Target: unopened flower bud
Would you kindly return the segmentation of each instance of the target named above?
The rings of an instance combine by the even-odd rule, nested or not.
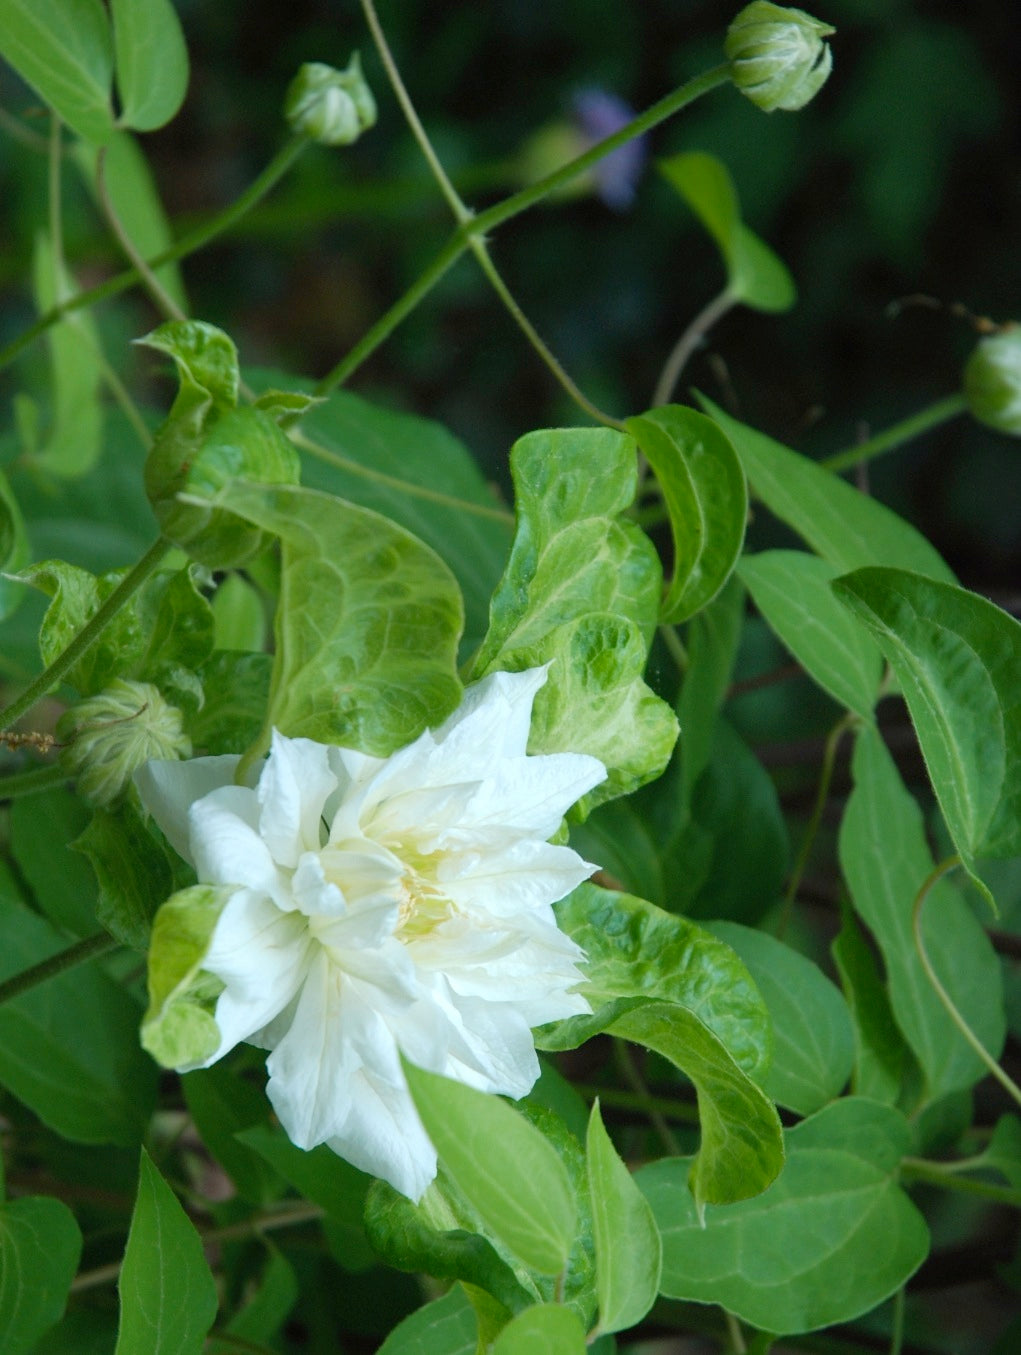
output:
[[[110,804],[127,785],[134,772],[150,759],[171,760],[190,756],[192,744],[182,728],[182,711],[167,703],[153,684],[116,678],[106,690],[77,704],[63,715],[57,725],[58,736],[69,744],[62,755],[65,766],[77,779],[78,789],[86,799],[100,806]]]
[[[1001,432],[1021,437],[1021,327],[1011,324],[999,332],[982,338],[970,356],[964,370],[964,393],[971,414],[981,422]]]
[[[764,0],[752,0],[737,16],[729,26],[724,48],[731,65],[731,77],[735,86],[765,112],[777,109],[796,111],[809,102],[825,82],[832,68],[832,52],[823,39],[834,32],[834,28],[797,9],[780,6]]]
[[[346,145],[354,143],[362,133],[374,125],[377,113],[374,97],[362,74],[359,56],[356,52],[343,72],[323,63],[306,63],[301,66],[285,97],[284,114],[292,130],[325,145]]]

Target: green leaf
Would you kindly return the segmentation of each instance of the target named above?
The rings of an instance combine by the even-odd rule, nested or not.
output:
[[[491,1235],[485,1223],[441,1167],[438,1177],[428,1188],[417,1205],[385,1183],[377,1180],[369,1189],[365,1211],[365,1225],[373,1250],[388,1266],[415,1274],[427,1274],[442,1280],[459,1280],[492,1296],[508,1311],[519,1310],[542,1296],[537,1280]]]
[[[979,880],[977,858],[1021,856],[1021,710],[1017,698],[1018,674],[1021,670],[1021,623],[975,593],[900,570],[865,568],[833,584],[835,595],[872,631],[894,671],[906,701],[948,829],[969,872]]]
[[[137,1044],[138,1006],[94,961],[63,972],[0,1006],[0,1083],[57,1133],[76,1142],[136,1145],[147,1127],[155,1099],[155,1069]],[[0,890],[0,923],[5,941],[0,964],[0,980],[6,979],[66,948],[67,940],[44,920]]]
[[[120,124],[142,131],[157,129],[172,119],[183,101],[188,84],[188,55],[177,14],[169,0],[110,0],[116,61],[117,83],[121,107]]]
[[[50,421],[41,449],[32,449],[31,462],[54,475],[76,478],[94,466],[102,450],[103,414],[99,396],[104,377],[104,361],[96,323],[87,310],[76,310],[48,329],[47,336],[51,371]],[[78,290],[72,278],[54,254],[52,243],[41,232],[36,241],[33,258],[33,288],[37,306],[41,313],[72,296]]]
[[[529,750],[535,754],[568,751],[596,755],[608,769],[608,780],[587,795],[573,813],[581,819],[600,801],[624,794],[661,773],[676,738],[676,720],[669,708],[645,685],[641,676],[658,614],[661,573],[652,545],[633,523],[621,516],[634,499],[636,480],[635,446],[631,439],[607,429],[569,429],[532,433],[515,443],[510,459],[516,494],[517,529],[508,565],[492,599],[490,628],[473,669],[476,677],[495,670],[516,671],[551,662],[550,679],[535,699]]]
[[[242,752],[258,738],[269,700],[273,661],[269,654],[232,652],[216,650],[198,671],[205,698],[202,708],[189,719],[188,730],[196,754],[210,755]]]
[[[492,1346],[492,1355],[586,1355],[586,1333],[578,1318],[569,1308],[551,1303],[532,1306],[516,1316],[501,1332]]]
[[[173,873],[165,852],[148,832],[132,805],[126,802],[113,811],[96,809],[88,827],[71,845],[90,861],[99,884],[99,897],[96,910],[96,920],[120,942],[144,953],[148,948],[152,922],[157,910],[173,891]]]
[[[150,259],[166,251],[174,242],[174,236],[159,196],[158,189],[147,159],[134,136],[125,131],[116,131],[106,145],[103,175],[106,191],[123,228],[143,258]],[[189,309],[178,262],[171,261],[153,270],[163,288],[183,312]],[[96,193],[97,148],[85,142],[78,142],[72,152],[90,192]]]
[[[455,580],[438,556],[400,527],[372,512],[310,489],[235,484],[225,489],[216,499],[238,517],[280,537],[282,544],[281,583],[276,625],[277,651],[265,731],[274,726],[290,736],[341,744],[384,757],[414,739],[426,726],[439,724],[458,703],[461,690],[456,671],[456,650],[464,615]]]
[[[934,868],[920,809],[902,783],[894,763],[877,732],[865,728],[858,734],[852,765],[855,787],[846,808],[839,835],[839,857],[856,911],[872,933],[883,955],[893,1011],[900,1029],[917,1058],[925,1078],[924,1100],[932,1101],[947,1093],[971,1086],[983,1076],[986,1069],[951,1020],[928,981],[915,948],[912,926],[913,901]],[[936,975],[981,1042],[996,1057],[1004,1040],[1004,1021],[1001,972],[998,960],[978,920],[954,886],[944,879],[931,888],[921,919],[921,932]]]
[[[389,517],[434,549],[454,573],[464,597],[466,614],[465,654],[472,655],[486,632],[490,599],[505,562],[512,535],[511,515],[503,508],[467,448],[442,425],[405,412],[380,408],[347,391],[338,391],[307,415],[294,439],[302,451],[302,481],[311,487],[325,490]],[[245,373],[258,388],[292,381],[279,375]]]
[[[174,1194],[142,1149],[138,1191],[119,1280],[120,1320],[115,1355],[201,1355],[206,1335],[215,1319],[218,1305],[215,1283],[205,1259],[199,1236]]]
[[[602,1332],[622,1331],[639,1323],[652,1306],[658,1293],[662,1258],[662,1247],[659,1232],[649,1206],[624,1163],[620,1160],[602,1122],[597,1101],[593,1106],[587,1134],[588,1175],[595,1237],[599,1326]]]
[[[208,1068],[194,1070],[181,1076],[181,1085],[189,1113],[204,1144],[228,1174],[242,1197],[257,1206],[264,1206],[278,1197],[282,1189],[281,1175],[257,1149],[240,1138],[241,1131],[267,1124],[271,1112],[264,1091],[242,1074],[235,1061],[221,1061]]]
[[[60,1200],[44,1197],[25,1197],[0,1205],[0,1347],[6,1355],[31,1355],[43,1333],[61,1319],[81,1252],[82,1237],[72,1212]]]
[[[640,998],[686,1007],[726,1048],[738,1066],[755,1079],[762,1077],[771,1059],[772,1041],[768,1012],[750,975],[733,949],[687,919],[660,910],[644,900],[584,883],[556,906],[558,926],[585,951],[586,983],[580,988],[594,1009],[595,1017],[581,1016],[540,1029],[539,1047],[570,1048],[576,1031],[582,1032],[601,1020],[600,1010],[620,999]]]
[[[669,625],[683,622],[710,603],[726,582],[740,556],[747,515],[747,487],[741,463],[729,441],[712,420],[694,410],[671,404],[627,420],[626,425],[653,468],[669,514],[674,548],[673,574],[660,610],[660,621]]]
[[[707,398],[699,396],[700,404],[722,428],[742,460],[752,493],[808,543],[815,552],[841,572],[877,564],[909,569],[946,582],[954,582],[953,575],[934,548],[917,530],[877,501],[864,494],[808,458],[794,452],[731,417]]]
[[[29,546],[22,513],[4,473],[0,470],[0,620],[11,614],[20,603],[24,590],[19,583],[3,576],[7,574],[15,574],[25,566],[29,557]]]
[[[856,1048],[852,1087],[853,1094],[892,1104],[898,1101],[905,1070],[907,1049],[896,1023],[888,992],[877,970],[875,958],[851,909],[845,903],[842,907],[841,931],[832,944],[831,949],[852,1018]]]
[[[835,601],[830,584],[840,571],[820,558],[798,551],[775,550],[745,556],[738,567],[742,581],[748,586],[757,607],[776,634],[813,679],[840,704],[870,720],[884,669],[881,653],[866,631],[852,620]]]
[[[59,930],[83,938],[97,931],[97,890],[94,875],[88,864],[68,846],[87,828],[91,812],[79,798],[62,786],[29,797],[17,799],[10,805],[12,852],[24,879],[28,882],[39,909]]]
[[[264,1236],[262,1240],[266,1248],[266,1263],[258,1280],[258,1286],[245,1303],[231,1318],[224,1329],[233,1337],[253,1343],[270,1341],[277,1335],[299,1298],[298,1280],[290,1263]],[[238,1341],[213,1341],[206,1348],[209,1355],[237,1355]],[[248,1285],[255,1280],[249,1272]]]
[[[728,290],[736,300],[757,309],[769,312],[784,312],[794,304],[796,293],[793,280],[782,261],[741,222],[739,204],[733,181],[725,165],[713,156],[700,152],[686,152],[659,162],[659,169],[685,200],[717,244],[728,273]]]
[[[201,969],[218,918],[237,887],[198,885],[175,892],[159,909],[153,922],[148,961],[149,1006],[142,1021],[141,1044],[162,1066],[175,1068],[199,1065],[212,1056],[221,1043],[213,1012],[223,984]]]
[[[682,808],[690,811],[693,789],[712,756],[717,715],[724,703],[731,679],[744,616],[745,591],[736,573],[730,579],[718,596],[691,621],[686,638],[689,660],[677,706],[678,717],[684,736],[680,748],[682,772]]]
[[[696,1211],[701,1215],[706,1204],[729,1204],[763,1192],[778,1175],[784,1160],[780,1123],[774,1105],[740,1069],[718,1038],[687,1009],[656,1002],[618,1015],[606,1029],[610,1033],[652,1049],[674,1063],[695,1084],[701,1130],[701,1147],[691,1166],[689,1182]]]
[[[217,588],[211,603],[214,620],[214,643],[217,650],[250,651],[261,651],[267,638],[266,617],[261,597],[254,587],[239,573],[231,572]]]
[[[455,1285],[446,1295],[427,1304],[403,1320],[390,1334],[379,1349],[378,1355],[476,1355],[478,1347],[478,1324],[473,1306],[460,1285]]]
[[[87,140],[103,145],[114,129],[110,96],[113,66],[112,42],[107,14],[100,0],[0,0],[0,53],[74,131]]]
[[[308,1200],[321,1206],[332,1220],[359,1230],[371,1179],[324,1145],[305,1151],[295,1146],[284,1134],[274,1131],[263,1123],[236,1131],[238,1141],[255,1151]]]
[[[928,1254],[928,1233],[922,1216],[896,1182],[899,1158],[910,1149],[910,1134],[904,1118],[891,1108],[856,1098],[844,1098],[787,1132],[788,1158],[783,1173],[764,1195],[720,1210],[708,1210],[702,1227],[684,1188],[687,1160],[665,1160],[642,1169],[635,1178],[650,1202],[662,1233],[664,1252],[662,1291],[667,1297],[720,1304],[758,1329],[785,1336],[848,1321],[872,1309],[903,1285]]]
[[[708,930],[732,947],[747,967],[768,1008],[774,1035],[773,1058],[762,1084],[767,1094],[781,1105],[802,1115],[810,1115],[840,1094],[851,1074],[854,1055],[854,1037],[848,1008],[839,991],[813,962],[768,934],[729,922],[710,922]]]
[[[451,1177],[498,1239],[523,1263],[542,1274],[558,1274],[564,1267],[575,1236],[577,1213],[567,1171],[555,1149],[528,1121],[499,1098],[405,1064],[409,1088],[424,1126]],[[494,1156],[494,1145],[499,1145],[499,1154]]]

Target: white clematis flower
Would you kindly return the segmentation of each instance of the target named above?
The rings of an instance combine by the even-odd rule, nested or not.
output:
[[[584,952],[558,928],[552,906],[595,870],[568,847],[549,843],[567,810],[607,775],[597,758],[577,754],[525,755],[533,698],[547,676],[541,668],[515,674],[495,673],[467,690],[460,708],[442,725],[386,759],[276,734],[255,787],[233,785],[236,756],[149,763],[135,775],[141,798],[175,848],[193,865],[202,885],[224,888],[198,890],[207,920],[185,966],[179,911],[172,927],[156,928],[149,969],[155,1009],[160,945],[176,967],[168,1000],[146,1020],[157,1025],[174,1001],[211,1009],[220,1043],[171,1055],[175,1067],[209,1066],[243,1040],[269,1049],[269,1097],[291,1140],[306,1149],[322,1143],[416,1201],[435,1175],[436,1158],[408,1092],[399,1057],[475,1088],[521,1098],[539,1073],[530,1027],[590,1010],[576,991]]]

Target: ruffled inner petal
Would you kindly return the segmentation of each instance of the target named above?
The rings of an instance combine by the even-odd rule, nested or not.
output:
[[[220,787],[232,784],[239,758],[236,754],[183,761],[151,760],[137,770],[133,778],[144,807],[155,820],[175,851],[193,865],[189,842],[189,811],[193,803]]]
[[[320,845],[322,817],[325,803],[338,784],[330,765],[327,746],[305,739],[289,739],[273,730],[271,751],[260,778],[257,791],[260,808],[259,832],[275,860],[282,866],[294,868],[303,852],[317,849]]]
[[[276,865],[258,831],[259,811],[255,793],[247,788],[229,785],[214,791],[192,805],[189,815],[191,857],[201,882],[216,884],[236,884],[270,896],[283,909],[288,910],[294,907],[288,880]]]

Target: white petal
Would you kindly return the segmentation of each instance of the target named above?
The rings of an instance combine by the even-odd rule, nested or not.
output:
[[[606,768],[598,759],[586,755],[562,753],[506,759],[492,766],[489,777],[483,782],[451,833],[451,839],[475,829],[504,826],[545,839],[556,832],[564,815],[583,795],[607,778]]]
[[[259,831],[276,861],[286,867],[295,867],[302,852],[319,849],[321,838],[321,822],[325,803],[337,786],[337,778],[330,768],[327,746],[305,739],[289,739],[274,730],[270,755],[262,770],[258,786],[258,798],[260,806]]]
[[[217,922],[203,967],[227,984],[216,1005],[215,1019],[221,1034],[221,1046],[208,1062],[217,1061],[240,1041],[255,1038],[255,1043],[263,1043],[258,1034],[288,1006],[301,985],[307,965],[310,942],[305,922],[298,913],[283,913],[266,896],[242,889],[231,898]]]
[[[512,917],[522,912],[547,906],[564,897],[592,874],[598,867],[585,861],[571,848],[530,839],[514,842],[502,850],[483,853],[452,854],[443,860],[436,874],[438,886],[452,902],[469,911],[476,905],[501,917]]]
[[[546,683],[548,669],[546,665],[517,673],[495,672],[467,688],[460,706],[435,733],[436,742],[443,746],[449,758],[462,757],[484,766],[491,765],[496,758],[524,755],[529,735],[534,694]]]
[[[398,1087],[366,1070],[361,1070],[354,1075],[351,1091],[351,1110],[341,1132],[326,1140],[331,1149],[362,1170],[387,1181],[402,1194],[417,1202],[436,1175],[437,1161],[436,1153],[423,1127],[406,1086]]]
[[[255,791],[230,784],[212,792],[193,804],[189,813],[190,855],[201,882],[215,884],[236,884],[271,896],[280,907],[287,909],[294,907],[288,882],[274,862],[257,829],[259,815]]]
[[[193,864],[189,846],[188,811],[193,803],[218,787],[232,784],[239,758],[236,754],[179,761],[150,760],[137,770],[133,778],[144,807],[154,818],[173,848],[186,860]]]
[[[514,1007],[491,1003],[484,999],[455,997],[450,1001],[448,1009],[454,1029],[446,1065],[436,1071],[481,1090],[520,1098],[530,1090],[539,1075],[540,1069],[529,1024]]]

